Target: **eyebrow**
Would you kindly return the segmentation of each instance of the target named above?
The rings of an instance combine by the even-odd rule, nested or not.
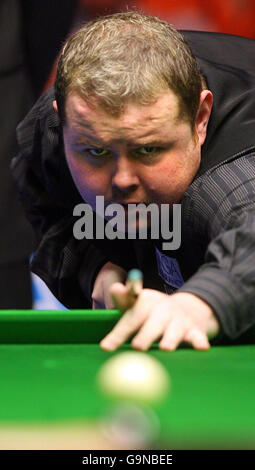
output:
[[[80,137],[81,136],[74,138],[74,143],[77,145],[85,145],[98,146],[100,145],[101,147],[105,146],[105,144],[98,140],[94,138],[89,138],[84,136]]]
[[[110,146],[110,144],[105,143],[99,140],[91,138],[86,138],[84,135],[83,137],[79,137],[75,140],[75,144],[80,145],[86,145],[99,146],[99,144],[102,148]],[[156,140],[145,142],[128,144],[129,147],[133,147],[162,146],[170,145],[174,143],[174,142],[173,138],[169,141]]]
[[[72,130],[72,139],[75,144],[84,145],[82,144],[88,145],[86,144],[91,143],[92,146],[94,143],[98,143],[101,144],[101,141],[94,136],[92,135],[88,135],[85,130],[82,129],[82,130],[77,127],[75,125]],[[93,130],[89,124],[87,125],[86,126],[83,122],[83,127],[87,127],[85,128],[89,130],[87,131],[91,131]],[[77,121],[75,124],[79,124]]]

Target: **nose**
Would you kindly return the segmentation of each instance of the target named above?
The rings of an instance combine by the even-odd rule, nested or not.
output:
[[[133,161],[125,155],[117,157],[115,162],[114,169],[112,175],[112,185],[113,191],[124,193],[131,193],[138,187],[139,183],[139,179],[136,170],[136,165],[134,161]]]

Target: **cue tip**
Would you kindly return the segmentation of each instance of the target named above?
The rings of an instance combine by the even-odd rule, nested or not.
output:
[[[137,297],[141,293],[143,286],[143,276],[142,272],[138,269],[133,269],[128,272],[127,281],[126,285],[128,286],[129,290],[129,292],[132,296]]]

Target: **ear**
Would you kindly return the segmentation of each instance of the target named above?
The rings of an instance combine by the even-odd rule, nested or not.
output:
[[[58,108],[56,100],[54,100],[52,104],[53,104],[53,107],[56,113],[58,114]]]
[[[213,102],[213,96],[211,91],[209,90],[203,90],[200,95],[200,101],[195,123],[196,130],[199,141],[200,146],[202,146],[205,140],[207,132],[207,127],[209,120],[212,108]]]

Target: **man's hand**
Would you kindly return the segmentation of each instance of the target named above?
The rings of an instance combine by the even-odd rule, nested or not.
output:
[[[128,340],[132,334],[137,333],[133,339],[131,344],[135,349],[146,350],[156,341],[160,339],[159,348],[170,351],[175,350],[182,341],[191,344],[195,349],[206,350],[210,348],[210,344],[208,338],[216,335],[219,330],[219,324],[210,306],[198,297],[189,293],[177,293],[169,295],[150,289],[143,289],[137,300],[131,306],[127,287],[122,284],[117,283],[112,286],[110,290],[116,307],[126,312],[113,329],[100,343],[103,350],[115,350]]]
[[[95,281],[93,290],[92,295],[92,309],[115,309],[116,307],[109,291],[110,287],[115,283],[120,282],[124,282],[127,276],[127,272],[122,268],[108,261],[101,269],[98,274]]]

